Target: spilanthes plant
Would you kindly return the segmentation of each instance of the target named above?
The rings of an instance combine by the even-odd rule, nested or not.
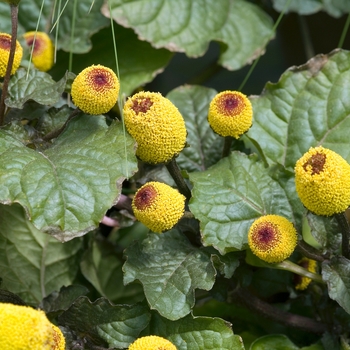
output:
[[[128,131],[138,143],[136,154],[144,161],[148,163],[155,164],[167,162],[180,153],[185,146],[187,133],[184,120],[180,112],[170,100],[164,97],[159,93],[143,91],[130,97],[126,102],[124,106],[124,118],[126,127]]]
[[[11,35],[10,35],[6,33],[0,33],[0,78],[5,76],[6,70],[7,68],[10,51],[11,41]],[[23,50],[22,47],[18,41],[16,41],[16,50],[15,52],[13,65],[11,71],[12,76],[16,71],[20,65],[22,58],[23,54]]]
[[[293,252],[297,243],[297,233],[292,223],[284,217],[277,215],[265,215],[254,221],[249,230],[248,235],[248,243],[251,250],[257,257],[269,263],[278,263],[288,258]]]
[[[177,350],[176,346],[173,344],[168,340],[162,337],[161,337],[153,335],[149,336],[145,336],[137,339],[129,346],[128,350]]]
[[[309,285],[311,283],[312,279],[307,277],[296,274],[295,273],[294,278],[295,289],[298,290],[302,291],[306,289]],[[317,263],[315,260],[307,258],[308,257],[304,257],[298,261],[297,264],[305,269],[310,272],[315,273],[317,272]]]
[[[85,113],[95,115],[106,113],[110,111],[113,108],[117,101],[120,87],[119,80],[115,73],[110,68],[100,65],[93,65],[84,69],[77,75],[72,84],[71,90],[71,94],[74,104]]]
[[[0,303],[0,348],[6,350],[16,350],[20,349],[25,350],[65,350],[65,339],[60,329],[49,322],[44,312],[40,310],[36,310],[30,307],[15,305],[7,303]]]
[[[33,47],[32,54],[32,61],[34,65],[38,70],[46,72],[51,69],[54,63],[54,46],[52,41],[50,37],[44,32],[39,32],[32,31],[26,32],[23,36],[28,46],[31,48]]]
[[[229,136],[238,139],[243,134],[247,132],[252,125],[253,115],[253,111],[251,103],[247,96],[240,92],[236,91],[223,91],[215,96],[209,104],[208,121],[212,129],[218,134],[225,137]]]
[[[329,149],[319,146],[320,147],[311,148],[296,162],[295,169],[295,182],[298,195],[305,207],[312,212],[318,215],[330,216],[336,214],[344,212],[350,205],[350,184],[349,180],[350,174],[350,164],[338,154]]]
[[[184,214],[185,202],[185,197],[176,190],[166,184],[158,182],[148,182],[137,191],[132,202],[132,207],[136,218],[151,230],[156,233],[160,233],[164,231],[169,230],[177,223]]]

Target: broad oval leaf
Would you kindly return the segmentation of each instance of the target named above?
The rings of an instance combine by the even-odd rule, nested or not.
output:
[[[214,268],[209,254],[202,250],[192,246],[185,236],[176,230],[172,230],[162,234],[150,234],[146,239],[141,242],[137,242],[126,249],[125,253],[127,260],[124,265],[124,283],[127,284],[135,280],[139,280],[143,284],[144,292],[151,309],[155,309],[163,316],[171,320],[176,320],[187,315],[191,310],[195,302],[194,291],[197,288],[206,290],[210,290],[214,284],[216,272]]]
[[[52,292],[58,290],[64,285],[68,285],[72,284],[78,272],[80,256],[79,252],[82,247],[82,239],[76,239],[63,244],[52,237],[37,230],[25,217],[25,213],[23,209],[20,205],[16,204],[10,206],[0,204],[0,276],[2,279],[2,287],[12,292],[17,294],[28,303],[38,305],[41,300]]]
[[[268,350],[272,349],[285,350],[299,350],[299,347],[292,343],[290,339],[286,336],[281,334],[278,334],[274,335],[267,335],[259,338],[252,343],[249,350]]]
[[[254,119],[252,128],[248,131],[247,136],[259,144],[266,159],[269,164],[281,164],[291,171],[293,170],[296,162],[309,148],[321,145],[338,153],[350,162],[350,150],[348,146],[348,131],[350,127],[350,51],[336,50],[328,55],[317,55],[302,66],[291,68],[284,73],[278,83],[274,84],[268,83],[260,96],[251,98],[254,112]]]
[[[276,214],[283,216],[294,222],[292,209],[286,194],[280,185],[270,177],[266,168],[258,161],[256,156],[247,156],[238,152],[232,152],[230,156],[223,159],[206,171],[189,174],[190,180],[193,184],[192,197],[189,205],[191,211],[200,222],[202,238],[204,245],[214,247],[224,254],[231,251],[244,249],[247,245],[247,233],[254,220],[263,215]]]
[[[134,141],[129,135],[124,133],[122,123],[114,122],[108,127],[103,116],[95,116],[81,115],[72,120],[62,135],[56,139],[51,147],[41,152],[25,147],[15,134],[5,130],[0,130],[0,202],[6,204],[16,202],[22,205],[25,209],[29,218],[38,229],[48,233],[63,241],[82,235],[98,226],[105,213],[116,201],[119,197],[123,180],[133,174],[138,169],[134,152]]]
[[[116,22],[124,26],[133,28],[141,40],[145,40],[151,43],[155,48],[166,48],[171,51],[184,52],[190,57],[202,56],[208,48],[209,42],[214,40],[223,43],[226,49],[221,55],[219,61],[221,65],[232,70],[237,69],[251,62],[264,51],[266,45],[273,35],[271,19],[258,7],[244,0],[220,0],[220,6],[216,0],[154,0],[150,1],[144,0],[111,0],[112,16]],[[103,9],[104,15],[109,16],[109,10],[106,4]]]

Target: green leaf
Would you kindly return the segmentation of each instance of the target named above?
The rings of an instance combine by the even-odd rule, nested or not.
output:
[[[101,116],[80,115],[72,120],[62,135],[56,139],[52,146],[43,152],[37,152],[24,146],[11,131],[0,130],[0,202],[7,204],[17,202],[25,208],[28,216],[32,222],[38,229],[51,234],[63,241],[82,235],[96,227],[99,223],[108,209],[113,205],[120,194],[122,181],[136,171],[137,165],[134,153],[134,141],[128,134],[124,135],[122,124],[114,121],[108,128],[105,122],[105,118]]]
[[[268,83],[260,97],[251,98],[254,112],[254,120],[252,128],[248,131],[247,136],[259,144],[269,164],[281,164],[291,171],[293,170],[296,162],[310,147],[321,145],[338,153],[350,162],[350,150],[348,146],[348,130],[350,126],[350,51],[336,50],[328,55],[319,55],[309,60],[307,64],[287,70],[282,76],[279,82],[275,84]]]
[[[204,170],[218,161],[221,157],[224,142],[224,138],[213,132],[207,120],[208,111],[210,102],[217,93],[215,90],[199,86],[182,86],[171,91],[167,96],[177,107],[185,120],[187,133],[187,143],[190,145],[182,151],[177,159],[178,164],[189,172]]]
[[[234,272],[238,267],[240,263],[241,254],[239,253],[234,252],[228,253],[223,256],[219,254],[215,253],[212,252],[212,259],[214,263],[216,268],[225,278],[229,279],[233,276]]]
[[[210,290],[214,284],[215,276],[215,270],[212,264],[209,254],[202,250],[192,246],[185,236],[175,230],[160,234],[150,234],[147,239],[140,242],[136,242],[131,246],[126,249],[125,253],[127,260],[123,267],[124,273],[124,283],[127,284],[135,280],[139,280],[143,286],[145,295],[151,308],[156,310],[163,316],[171,320],[176,320],[188,314],[195,303],[194,290],[197,288],[206,290]]]
[[[263,53],[266,45],[273,35],[271,19],[258,7],[246,1],[240,0],[221,0],[219,6],[216,0],[182,0],[178,1],[168,0],[154,0],[150,3],[146,0],[111,0],[112,16],[117,23],[134,29],[140,39],[148,41],[156,48],[166,48],[171,51],[180,52],[185,52],[187,56],[192,57],[202,56],[208,48],[209,43],[214,40],[222,43],[224,48],[219,59],[220,64],[231,70],[238,69],[247,64]],[[104,5],[103,12],[107,17],[109,13],[108,7]]]
[[[95,344],[121,349],[126,348],[137,338],[142,330],[148,325],[150,318],[150,314],[148,308],[142,305],[137,304],[133,305],[112,305],[106,298],[101,298],[92,303],[87,297],[79,297],[69,309],[59,316],[58,321],[59,325],[69,327],[82,337],[87,338]]]
[[[71,73],[67,73],[60,81],[56,82],[52,79],[50,75],[44,72],[38,71],[37,69],[31,68],[27,77],[27,69],[19,68],[11,79],[9,85],[9,97],[6,98],[6,105],[11,108],[23,108],[24,103],[30,100],[32,100],[43,105],[52,105],[59,101],[65,88],[66,82],[70,77]]]
[[[329,262],[324,262],[322,265],[322,276],[328,287],[328,293],[330,298],[338,302],[338,303],[346,312],[350,314],[350,261],[341,256],[334,258]]]
[[[263,215],[274,214],[283,216],[293,222],[292,209],[285,192],[278,183],[270,177],[266,168],[258,161],[256,156],[250,156],[237,152],[232,152],[230,156],[223,159],[206,171],[190,174],[190,180],[193,184],[192,195],[189,206],[191,211],[200,222],[203,243],[207,246],[213,246],[223,254],[231,251],[244,249],[247,245],[247,233],[254,220]]]
[[[278,350],[299,350],[299,347],[298,347],[293,343],[291,341],[287,336],[283,335],[268,335],[259,338],[252,343],[250,347],[250,350],[269,350],[273,349]]]
[[[222,319],[206,317],[195,317],[189,315],[182,319],[177,321],[169,321],[154,313],[150,325],[150,333],[166,338],[174,344],[178,350],[245,350],[241,336],[234,335],[230,324]]]
[[[63,244],[50,236],[39,231],[28,221],[26,220],[24,210],[20,205],[16,204],[9,206],[0,204],[0,276],[3,281],[2,287],[12,292],[17,294],[28,303],[37,304],[46,296],[56,290],[58,290],[64,285],[71,285],[78,271],[80,255],[79,252],[82,246],[82,239],[76,239],[70,242]]]

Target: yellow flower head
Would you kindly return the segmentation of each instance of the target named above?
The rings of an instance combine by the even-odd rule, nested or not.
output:
[[[243,134],[248,131],[252,124],[253,111],[252,106],[247,96],[237,91],[223,91],[215,96],[211,102],[209,108],[208,117],[208,121],[213,131],[222,136],[230,136],[238,139]]]
[[[297,162],[295,168],[295,176],[296,190],[301,201],[306,208],[317,215],[330,216],[334,214],[343,212],[350,206],[350,166],[339,154],[320,146],[315,148],[310,148]]]
[[[0,349],[13,350],[64,350],[65,346],[65,340],[59,328],[50,323],[43,311],[34,309],[26,306],[21,306],[5,303],[0,303]]]
[[[11,44],[11,35],[4,33],[0,33],[0,78],[5,76],[9,57]],[[13,65],[12,67],[11,74],[14,74],[18,68],[21,62],[23,51],[22,47],[18,41],[16,41],[16,48],[15,52]]]
[[[169,161],[183,149],[185,145],[187,133],[184,120],[180,113],[170,100],[164,97],[160,93],[146,92],[139,92],[128,99],[124,106],[124,118],[126,127],[131,136],[137,141],[138,145],[136,154],[142,160],[149,163],[155,164]]]
[[[32,61],[35,67],[39,70],[45,72],[52,68],[54,61],[54,46],[49,36],[44,32],[39,32],[31,31],[24,34],[24,37],[28,46],[31,47],[34,42],[34,47],[32,57]]]
[[[311,282],[312,281],[310,278],[294,274],[294,279],[295,289],[298,290],[305,290]],[[304,257],[298,262],[298,266],[299,265],[310,272],[315,273],[316,273],[317,266],[317,262],[314,260]]]
[[[137,191],[132,202],[132,207],[136,218],[154,232],[160,233],[167,230],[170,230],[179,220],[183,216],[185,203],[185,197],[175,189],[163,183],[157,182],[148,182]]]
[[[285,218],[277,215],[267,215],[261,217],[254,221],[254,222],[250,228],[248,235],[248,243],[250,248],[255,255],[261,259],[269,263],[276,263],[281,262],[290,256],[293,252],[297,243],[297,233],[292,223]]]
[[[113,108],[117,101],[120,87],[119,81],[115,73],[109,68],[99,65],[93,65],[86,68],[78,74],[72,84],[71,90],[71,94],[74,104],[85,113],[95,115],[106,113]]]
[[[177,350],[176,346],[166,339],[161,337],[152,335],[153,336],[147,336],[139,338],[133,343],[129,346],[128,350]]]

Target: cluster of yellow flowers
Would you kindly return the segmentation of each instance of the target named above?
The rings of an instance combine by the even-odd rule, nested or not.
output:
[[[308,287],[311,282],[311,278],[306,277],[295,274],[294,277],[295,290],[304,290]],[[317,267],[317,262],[314,260],[310,259],[306,257],[304,257],[298,261],[298,265],[299,265],[308,271],[314,273],[316,273]]]
[[[166,339],[158,336],[152,335],[151,336],[147,336],[136,339],[129,347],[128,350],[177,350],[176,346]]]
[[[65,350],[65,339],[60,329],[49,321],[43,311],[34,309],[26,306],[20,306],[7,303],[0,303],[0,349],[7,350]]]
[[[0,77],[4,77],[6,73],[10,52],[11,42],[11,35],[4,33],[0,33]],[[13,65],[11,71],[12,76],[15,73],[19,66],[21,62],[23,54],[23,50],[22,47],[18,41],[16,41],[16,48],[15,52]]]

